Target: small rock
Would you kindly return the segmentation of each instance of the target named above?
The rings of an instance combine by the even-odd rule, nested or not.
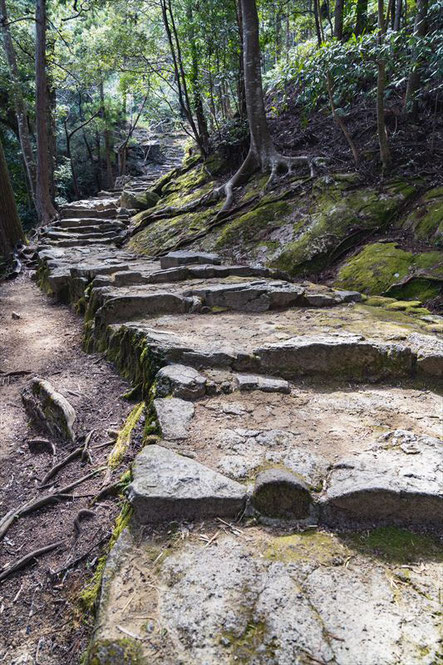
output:
[[[167,440],[174,440],[185,439],[188,433],[190,422],[194,415],[194,408],[193,403],[173,397],[171,398],[156,398],[153,403],[155,409],[162,435]]]
[[[193,368],[191,367],[179,364],[173,364],[162,368],[158,373],[156,377],[156,394],[160,397],[164,397],[171,394],[175,397],[186,400],[195,400],[205,395],[206,378]]]
[[[310,507],[312,500],[308,487],[303,481],[293,474],[287,471],[280,469],[270,469],[260,473],[257,477],[254,490],[252,496],[252,504],[254,508],[264,515],[277,518],[285,518],[302,519],[308,517]]]
[[[162,269],[166,269],[179,266],[193,264],[214,264],[219,265],[221,261],[218,255],[214,253],[191,252],[183,250],[169,253],[160,259],[160,265]]]
[[[64,396],[57,392],[54,388],[48,381],[34,377],[31,382],[30,386],[23,391],[22,397],[26,410],[35,424],[41,427],[57,438],[73,442],[75,438],[73,427],[76,419],[76,414],[74,409]]]
[[[288,381],[271,377],[255,375],[237,375],[236,379],[238,387],[240,391],[248,391],[259,390],[265,392],[276,392],[288,394],[290,393],[290,385]]]
[[[16,320],[21,319],[21,315],[16,312],[12,312],[11,317],[12,319]]]

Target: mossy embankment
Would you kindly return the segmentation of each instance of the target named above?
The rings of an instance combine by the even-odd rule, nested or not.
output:
[[[224,200],[213,196],[214,190],[227,179],[226,166],[215,156],[206,162],[188,159],[181,171],[177,170],[157,183],[153,190],[160,198],[155,206],[138,213],[132,220],[129,248],[137,253],[156,256],[177,249],[216,251],[233,263],[244,262],[281,268],[294,278],[306,277],[333,282],[340,287],[359,290],[370,295],[385,295],[408,300],[418,300],[422,303],[437,298],[441,292],[442,269],[443,188],[427,186],[426,182],[394,178],[377,184],[369,184],[357,173],[327,173],[312,179],[302,174],[281,180],[271,189],[265,189],[266,177],[259,174],[238,191],[232,214],[219,215]]]

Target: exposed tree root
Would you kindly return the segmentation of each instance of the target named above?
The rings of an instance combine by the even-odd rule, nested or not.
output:
[[[21,506],[8,512],[0,521],[0,540],[3,538],[15,520],[24,515],[28,514],[53,502],[68,498],[72,498],[71,491],[80,484],[84,483],[105,469],[107,467],[101,467],[69,484],[61,488],[54,494],[45,495],[27,502]]]
[[[62,468],[72,461],[78,457],[80,457],[84,460],[90,462],[91,460],[89,449],[90,441],[94,432],[94,429],[86,436],[84,444],[76,449],[72,452],[65,458],[51,468],[47,473],[43,479],[40,486],[41,487],[45,486],[51,478],[55,476]]]
[[[64,544],[64,541],[57,541],[57,542],[50,544],[38,549],[36,549],[24,556],[14,563],[9,566],[0,573],[0,581],[6,580],[9,576],[25,567],[29,563],[33,561],[39,557],[59,547]]]

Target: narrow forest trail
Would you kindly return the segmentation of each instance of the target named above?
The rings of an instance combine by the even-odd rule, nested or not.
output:
[[[108,430],[120,428],[131,406],[122,397],[128,386],[106,362],[96,355],[87,355],[82,349],[82,327],[78,316],[69,309],[51,302],[30,279],[27,273],[17,279],[0,285],[0,511],[2,515],[32,499],[53,491],[53,486],[44,491],[39,488],[41,480],[54,463],[66,457],[70,448],[57,443],[55,457],[47,446],[31,453],[29,441],[42,436],[30,426],[20,395],[32,376],[39,376],[47,380],[70,401],[77,413],[77,431],[80,435],[94,430],[91,446],[109,440]],[[72,491],[72,498],[20,518],[9,530],[1,543],[0,564],[2,568],[30,552],[54,541],[63,540],[65,544],[44,558],[44,566],[28,566],[24,571],[2,583],[0,609],[1,636],[0,661],[9,665],[21,663],[36,663],[36,653],[39,646],[39,662],[48,665],[76,663],[85,647],[88,634],[87,626],[71,617],[78,615],[78,602],[74,596],[88,576],[87,570],[81,563],[68,574],[51,579],[47,571],[55,571],[88,551],[91,560],[99,554],[104,540],[108,539],[118,508],[111,501],[99,505],[93,518],[75,541],[74,521],[80,509],[88,507],[88,498],[99,491],[103,478],[103,474]],[[92,463],[88,464],[75,460],[57,475],[58,486],[66,485],[104,463],[110,448],[92,451]]]
[[[224,265],[218,255],[199,252],[172,252],[154,261],[117,246],[131,218],[114,194],[65,205],[58,221],[41,232],[38,247],[38,284],[56,300],[84,315],[84,343],[91,356],[80,350],[80,318],[44,300],[29,282],[24,282],[44,311],[55,312],[54,319],[42,312],[57,339],[53,356],[44,347],[40,362],[54,386],[83,414],[82,431],[112,427],[130,410],[120,399],[123,386],[99,354],[111,361],[133,388],[135,421],[145,425],[106,465],[105,482],[118,482],[134,461],[117,540],[106,563],[86,589],[90,607],[95,606],[96,622],[86,663],[96,665],[155,663],[287,665],[317,662],[341,665],[434,664],[439,650],[439,580],[442,559],[437,540],[441,533],[443,497],[441,491],[441,400],[437,383],[443,374],[443,344],[433,325],[366,305],[360,293],[291,281],[278,271],[244,265]],[[46,544],[58,536],[54,518],[63,506],[63,528],[71,528],[79,505],[76,499],[27,518],[20,518],[7,534],[11,540],[36,529]],[[46,573],[55,554],[42,558],[31,579],[49,594],[62,593]],[[115,504],[101,498],[93,505],[96,515],[116,516]],[[75,565],[67,576],[78,582],[70,591],[79,590],[85,578]],[[11,599],[27,573],[9,579]],[[112,420],[99,426],[95,401]],[[56,480],[56,488],[74,476],[75,466]],[[30,475],[14,451],[11,463]],[[20,378],[12,397],[19,403],[19,389],[27,380]],[[62,640],[76,641],[71,624]],[[97,562],[94,552],[85,558],[93,569]],[[60,342],[68,326],[74,339]],[[85,483],[80,490],[90,496],[95,491]],[[106,462],[107,453],[93,461],[97,466]],[[7,312],[7,328],[18,322]],[[77,638],[84,647],[84,632]]]

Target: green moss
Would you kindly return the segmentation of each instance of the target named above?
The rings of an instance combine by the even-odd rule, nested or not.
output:
[[[146,661],[143,656],[143,652],[141,644],[137,640],[127,637],[116,639],[103,639],[95,642],[87,659],[87,665],[145,665]]]
[[[248,665],[256,660],[254,657],[260,654],[268,659],[274,659],[277,645],[274,637],[267,637],[266,624],[262,621],[255,622],[250,620],[240,637],[231,632],[226,632],[221,636],[221,640],[224,644],[231,643],[231,652],[232,662],[242,665]],[[263,654],[263,646],[265,646],[265,650]]]
[[[413,192],[414,188],[406,183],[393,183],[383,191],[362,187],[358,188],[355,183],[331,181],[331,178],[318,180],[306,213],[299,214],[294,224],[294,240],[288,243],[282,253],[272,264],[294,275],[307,274],[322,270],[350,249],[354,247],[371,233],[386,226]]]
[[[105,569],[107,556],[124,529],[128,526],[132,515],[132,508],[129,503],[125,502],[120,513],[116,519],[113,531],[109,542],[106,549],[106,553],[98,560],[96,568],[92,577],[80,594],[79,599],[80,605],[82,609],[89,613],[94,612],[100,592],[103,574]]]
[[[108,464],[111,469],[116,468],[121,462],[129,446],[133,430],[137,425],[143,413],[145,407],[145,403],[143,400],[133,408],[126,420],[123,427],[119,432],[116,442],[108,458]]]
[[[363,553],[376,556],[384,560],[399,563],[408,563],[422,560],[443,561],[443,549],[440,542],[432,536],[414,533],[408,530],[395,527],[380,527],[368,532],[353,534],[349,534],[342,536],[343,541],[350,547],[355,548]]]
[[[266,541],[263,553],[265,558],[273,561],[292,562],[305,561],[317,561],[320,563],[325,564],[338,557],[343,557],[348,553],[345,547],[334,535],[324,532],[311,530],[286,536],[278,536]]]
[[[341,288],[356,289],[372,295],[381,294],[400,297],[404,299],[412,298],[424,301],[438,294],[439,290],[438,278],[441,272],[442,258],[440,252],[431,252],[416,254],[399,249],[395,243],[374,243],[366,246],[340,269],[335,285]],[[403,284],[398,284],[414,270],[429,270],[433,276],[428,279],[424,277],[418,277]]]
[[[443,187],[429,190],[422,196],[405,218],[401,218],[396,225],[413,233],[418,240],[423,240],[438,246],[442,246],[443,236]]]
[[[259,243],[272,229],[280,226],[285,216],[289,214],[291,208],[287,201],[279,201],[259,206],[227,223],[220,234],[216,243],[217,248],[235,247],[241,244],[246,246]]]

